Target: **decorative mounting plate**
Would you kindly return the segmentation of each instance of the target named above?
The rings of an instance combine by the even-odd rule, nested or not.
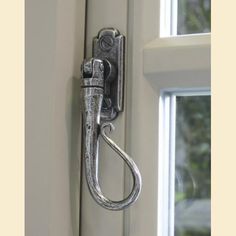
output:
[[[101,114],[101,120],[112,120],[116,118],[119,112],[123,111],[124,81],[124,65],[125,41],[125,37],[119,33],[118,29],[110,28],[105,28],[100,30],[97,37],[94,38],[93,43],[93,57],[103,60],[104,64],[105,82],[105,87],[104,96]]]

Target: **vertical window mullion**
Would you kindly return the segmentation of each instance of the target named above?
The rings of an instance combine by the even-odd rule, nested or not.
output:
[[[161,21],[160,28],[160,37],[167,37],[171,35],[172,31],[171,27],[172,23],[171,20],[171,16],[172,14],[170,9],[172,9],[172,0],[160,0],[160,23]]]
[[[171,0],[171,9],[170,20],[171,24],[170,28],[171,26],[171,31],[169,37],[170,35],[173,36],[177,36],[178,19],[178,0]]]
[[[175,199],[175,140],[176,120],[176,96],[172,94],[170,96],[170,107],[169,134],[169,231],[168,236],[174,236],[174,227]]]
[[[159,192],[158,199],[158,235],[165,236],[174,236],[174,211],[175,189],[175,122],[176,100],[176,96],[169,93],[163,93],[160,100],[160,127],[159,152],[159,161],[158,180],[159,178],[158,185]]]
[[[169,112],[170,102],[170,97],[163,93],[160,98],[160,112],[159,121],[160,119],[159,128],[160,132],[159,137],[160,137],[159,142],[159,155],[158,166],[158,235],[168,236],[169,218],[169,177],[169,142],[168,144],[169,136],[169,122],[170,116]]]

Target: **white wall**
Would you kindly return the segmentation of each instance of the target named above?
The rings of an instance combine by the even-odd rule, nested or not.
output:
[[[79,222],[80,152],[80,134],[79,91],[78,79],[80,72],[80,66],[83,56],[84,28],[85,6],[84,0],[39,0],[26,0],[26,113],[26,157],[25,161],[26,173],[26,236],[70,236],[79,235]]]

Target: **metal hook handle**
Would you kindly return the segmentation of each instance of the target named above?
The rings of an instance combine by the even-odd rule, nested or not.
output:
[[[126,208],[127,207],[131,204],[136,201],[140,193],[141,189],[141,175],[138,168],[135,163],[130,156],[126,153],[112,140],[107,136],[106,132],[106,128],[109,127],[110,131],[115,129],[114,125],[111,123],[105,123],[101,125],[101,135],[105,142],[122,158],[128,166],[132,174],[133,178],[133,187],[131,192],[127,198],[119,202],[115,202],[117,206],[116,205],[117,210]]]
[[[103,100],[104,86],[104,68],[102,60],[96,59],[91,59],[84,62],[82,69],[83,69],[82,82],[82,98],[83,106],[82,110],[83,118],[83,131],[84,137],[83,141],[85,165],[85,170],[86,178],[91,195],[98,204],[107,209],[112,210],[121,210],[127,207],[136,201],[141,191],[141,175],[135,163],[130,157],[107,136],[106,132],[106,128],[114,129],[114,126],[110,123],[105,123],[100,126],[100,120],[101,108]],[[105,197],[102,192],[98,180],[98,148],[99,142],[98,140],[100,134],[105,142],[123,159],[130,169],[133,177],[133,187],[131,192],[128,197],[120,201],[113,201]]]

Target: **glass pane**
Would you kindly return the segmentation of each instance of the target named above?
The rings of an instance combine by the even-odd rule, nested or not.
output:
[[[211,186],[211,148],[211,121],[210,106],[211,108],[210,96],[176,96],[176,145],[175,168],[175,236],[210,236],[211,234],[210,214],[211,210],[210,206]]]
[[[177,34],[179,35],[186,34],[203,33],[210,32],[211,28],[211,1],[209,0],[178,0],[177,29]]]

